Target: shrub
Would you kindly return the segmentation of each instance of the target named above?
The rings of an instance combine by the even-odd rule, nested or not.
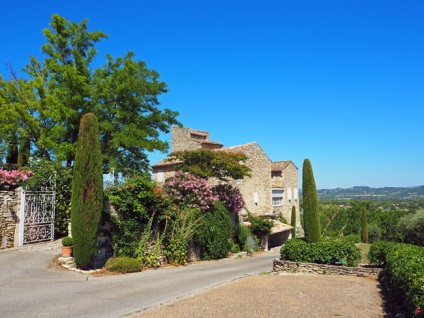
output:
[[[386,256],[390,249],[394,247],[395,243],[384,241],[380,241],[372,244],[368,253],[368,258],[371,264],[374,264],[380,266],[386,263]]]
[[[401,232],[405,242],[421,246],[424,246],[424,210],[420,210],[413,214],[407,215],[402,217],[399,222],[399,228]]]
[[[245,202],[239,189],[230,185],[226,184],[219,184],[212,189],[218,197],[219,201],[223,202],[227,210],[234,214],[238,213],[242,209],[246,207]]]
[[[270,220],[259,217],[254,216],[249,213],[247,218],[251,225],[250,228],[251,233],[261,239],[263,236],[268,235],[271,231],[272,226],[273,228],[273,222]]]
[[[142,267],[140,261],[134,258],[124,257],[120,257],[116,258],[111,258],[106,262],[105,267],[106,270],[113,272],[125,273],[140,272]]]
[[[71,206],[71,223],[74,242],[74,260],[77,266],[81,268],[87,268],[93,265],[97,242],[97,235],[101,218],[103,205],[103,184],[102,161],[100,150],[100,143],[97,119],[94,114],[88,113],[82,117],[79,130],[79,135],[73,174]]]
[[[303,177],[302,181],[303,195],[304,223],[305,239],[309,242],[318,242],[321,238],[321,229],[317,197],[316,186],[313,173],[311,164],[309,159],[305,159],[303,165]]]
[[[150,178],[150,174],[146,173],[129,179],[122,185],[110,187],[106,192],[107,197],[117,213],[117,216],[111,216],[113,227],[111,232],[114,246],[114,257],[136,257],[135,252],[138,246],[141,235],[151,216],[156,211],[161,211],[160,206],[162,199],[161,192]]]
[[[160,235],[160,232],[154,230],[152,225],[153,225],[154,214],[152,214],[147,225],[144,229],[141,235],[138,246],[135,253],[142,266],[145,267],[155,268],[160,266],[160,259],[163,239],[166,232],[166,228]]]
[[[196,241],[200,248],[202,257],[204,259],[215,259],[227,257],[231,246],[230,240],[231,236],[232,222],[230,216],[230,212],[227,210],[222,202],[218,201],[214,208],[204,214],[197,233]]]
[[[163,190],[170,196],[173,202],[179,206],[185,206],[189,208],[199,208],[204,212],[212,208],[218,200],[218,196],[214,192],[212,187],[208,185],[207,181],[205,179],[201,179],[189,173],[184,173],[179,171],[172,177],[166,180],[163,186]]]
[[[351,234],[343,237],[344,242],[349,243],[356,244],[361,242],[361,236],[358,234]]]
[[[235,243],[239,246],[241,250],[245,251],[249,251],[248,240],[248,239],[251,234],[251,233],[248,227],[242,224],[237,224],[234,230]]]
[[[30,177],[34,174],[33,173],[32,171],[31,171],[9,170],[0,170],[0,190],[13,190],[17,188],[22,184]]]
[[[357,266],[361,258],[360,250],[354,244],[343,242],[340,240],[324,240],[314,243],[306,243],[305,241],[298,239],[290,239],[281,250],[281,258],[284,259],[297,262],[304,262],[326,264],[340,264],[350,266]]]
[[[382,282],[387,290],[390,297],[387,303],[393,303],[404,311],[404,316],[413,317],[424,317],[424,313],[419,311],[424,308],[424,248],[410,244],[378,242],[374,244],[370,253],[374,253],[369,258],[374,258],[379,260],[384,263],[383,278]]]
[[[73,241],[72,237],[66,236],[63,238],[62,239],[62,246],[73,246]]]
[[[368,238],[370,243],[372,243],[377,242],[381,240],[381,230],[379,226],[375,224],[369,224],[368,231]]]
[[[183,209],[176,212],[172,213],[167,221],[169,223],[166,228],[168,229],[167,235],[165,239],[165,247],[164,252],[168,259],[168,263],[179,265],[187,265],[188,248],[189,244],[192,240],[194,234],[201,223],[200,209]]]

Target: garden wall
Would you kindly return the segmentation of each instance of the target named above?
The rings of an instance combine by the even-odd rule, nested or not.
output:
[[[338,275],[361,276],[373,276],[378,277],[382,269],[374,267],[350,267],[333,265],[310,263],[300,263],[277,259],[274,259],[273,264],[273,272],[276,273],[280,272],[297,273],[323,274],[330,275]]]
[[[20,201],[20,193],[21,188],[11,191],[0,191],[0,240],[1,248],[9,248],[18,246],[18,226],[19,221]]]

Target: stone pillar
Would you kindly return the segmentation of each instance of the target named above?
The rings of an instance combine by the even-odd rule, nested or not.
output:
[[[10,248],[18,245],[18,236],[16,236],[16,228],[18,227],[19,221],[20,198],[19,194],[22,188],[17,188],[19,189],[8,191],[0,191],[0,238],[1,248]]]

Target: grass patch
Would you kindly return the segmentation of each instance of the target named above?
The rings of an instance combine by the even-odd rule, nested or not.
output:
[[[358,244],[354,244],[360,249],[361,253],[361,263],[364,264],[369,264],[369,261],[367,257],[368,255],[369,249],[370,251],[371,244],[365,243],[356,243]]]

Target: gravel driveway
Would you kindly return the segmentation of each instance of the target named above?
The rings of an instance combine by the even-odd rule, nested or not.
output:
[[[294,318],[305,317],[320,317],[371,318],[384,317],[381,298],[377,280],[373,278],[346,276],[337,276],[305,274],[283,274],[279,275],[265,275],[253,276],[237,280],[173,302],[129,316],[133,318],[140,317],[274,317]]]

